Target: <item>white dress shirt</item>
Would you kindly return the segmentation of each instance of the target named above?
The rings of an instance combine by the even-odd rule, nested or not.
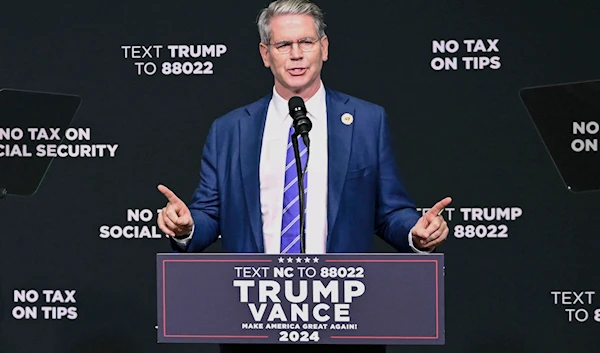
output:
[[[280,254],[280,248],[282,224],[283,196],[285,173],[286,155],[290,128],[292,124],[292,119],[289,114],[288,102],[277,93],[273,87],[273,95],[268,107],[260,156],[259,173],[261,208],[264,251],[268,254]],[[328,169],[327,124],[326,92],[322,81],[319,90],[310,98],[305,103],[307,114],[313,126],[309,134],[310,140],[310,148],[307,168],[306,221],[305,237],[306,241],[306,254],[326,254],[327,230],[327,191]],[[174,239],[184,248],[192,238],[193,230],[190,236],[184,239]],[[408,234],[409,245],[415,252],[424,253],[414,247],[411,233]]]
[[[260,186],[261,208],[265,253],[272,254],[280,254],[280,248],[282,225],[283,196],[285,173],[286,157],[290,127],[292,126],[292,119],[289,114],[288,101],[284,100],[273,88],[273,95],[268,108],[263,138],[260,161]],[[312,128],[309,133],[310,145],[307,168],[306,221],[305,237],[306,241],[306,253],[313,254],[322,254],[326,253],[327,229],[327,190],[328,166],[326,93],[322,82],[319,90],[305,102],[307,114],[312,123]],[[296,203],[293,207],[299,207]]]

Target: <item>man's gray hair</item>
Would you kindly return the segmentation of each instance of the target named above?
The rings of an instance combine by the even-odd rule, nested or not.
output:
[[[290,14],[299,15],[311,15],[313,18],[319,38],[324,37],[326,25],[324,22],[324,16],[322,10],[315,4],[307,0],[277,0],[272,2],[269,6],[261,11],[258,17],[257,22],[261,43],[269,44],[271,39],[271,30],[270,23],[271,19],[277,16]]]

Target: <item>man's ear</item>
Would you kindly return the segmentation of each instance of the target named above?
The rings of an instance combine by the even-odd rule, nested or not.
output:
[[[260,42],[262,43],[259,43],[259,51],[265,67],[268,68],[270,67],[270,63],[268,47],[264,43]]]
[[[328,49],[329,45],[328,38],[326,35],[322,37],[320,43],[322,50],[322,61],[324,61],[324,62],[328,60]]]

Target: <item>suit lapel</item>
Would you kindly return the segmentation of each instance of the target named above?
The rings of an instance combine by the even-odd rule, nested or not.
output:
[[[260,200],[260,192],[259,171],[260,155],[268,106],[270,99],[270,95],[245,110],[250,115],[239,120],[240,144],[240,155],[242,178],[242,185],[244,190],[245,202],[247,208],[251,231],[257,245],[258,253],[264,253],[264,248]]]
[[[328,175],[327,220],[328,224],[327,241],[327,251],[329,251],[330,237],[338,214],[340,203],[341,194],[343,189],[349,162],[354,124],[347,125],[341,122],[341,118],[343,114],[348,113],[354,115],[355,112],[353,107],[347,105],[348,97],[343,96],[338,93],[328,89],[326,89],[328,149]]]

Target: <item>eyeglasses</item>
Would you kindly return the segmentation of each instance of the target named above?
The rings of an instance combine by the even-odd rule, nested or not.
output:
[[[299,49],[303,52],[309,52],[315,49],[315,44],[321,40],[321,38],[317,39],[306,38],[296,41],[282,41],[274,43],[270,43],[267,45],[273,46],[278,54],[287,54],[291,52],[293,44],[297,42]]]

